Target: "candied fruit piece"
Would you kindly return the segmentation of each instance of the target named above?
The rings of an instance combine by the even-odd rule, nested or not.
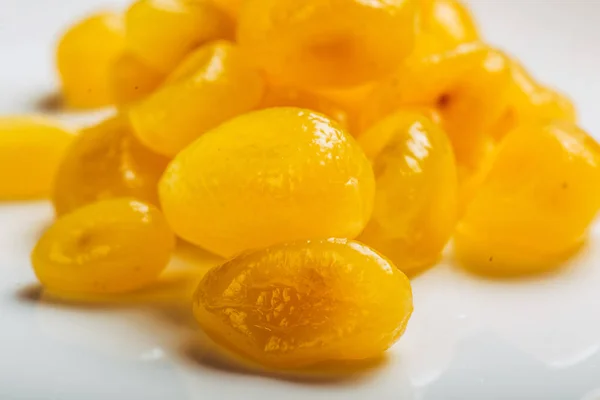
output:
[[[459,44],[477,41],[479,38],[478,30],[473,17],[467,7],[458,0],[422,0],[419,16],[418,32],[416,40],[415,51],[419,54],[436,53],[454,48]]]
[[[360,147],[338,124],[319,114],[306,110],[294,108],[271,108],[246,114],[231,120],[208,132],[184,150],[171,162],[159,184],[160,201],[165,215],[176,233],[181,237],[212,252],[227,257],[247,249],[266,247],[280,242],[316,238],[341,237],[354,238],[362,231],[371,215],[375,186],[372,168]]]
[[[114,13],[100,13],[92,16],[80,22],[68,30],[60,40],[57,50],[57,67],[61,82],[64,99],[67,105],[74,108],[92,108],[106,106],[112,103],[109,73],[112,65],[125,48],[124,25],[122,16]]]
[[[242,114],[258,107],[263,96],[265,84],[259,72],[248,65],[234,44],[222,41],[217,41],[206,45],[189,55],[167,79],[163,86],[141,102],[132,107],[129,114],[135,133],[143,144],[158,153],[173,156],[206,131],[237,115]]]
[[[512,81],[509,91],[507,108],[491,131],[496,140],[501,140],[506,134],[520,125],[534,122],[558,120],[575,123],[577,119],[575,107],[566,96],[556,91],[541,85],[528,74],[524,67],[514,60],[510,60],[510,64],[512,75]]]
[[[95,201],[117,197],[132,197],[158,205],[157,184],[169,160],[144,148],[133,135],[126,119],[118,116],[110,119],[90,128],[83,130],[66,152],[56,175],[54,186],[53,201],[56,212],[60,215]]]
[[[134,55],[130,53],[123,53],[115,62],[112,66],[110,72],[111,87],[113,102],[119,106],[123,106],[142,99],[155,90],[165,78],[163,74],[146,65]]]
[[[234,25],[232,20],[216,6],[207,0],[138,0],[129,9],[126,14],[126,35],[128,48],[148,65],[163,73],[168,73],[180,63],[186,55],[201,45],[213,40],[222,39],[232,39],[234,35]]]
[[[154,281],[167,265],[175,245],[175,239],[162,214],[154,207],[132,199],[121,198],[102,201],[81,208],[58,219],[44,234],[32,252],[31,259],[34,271],[42,285],[49,291],[60,293],[84,293],[92,294],[128,292],[142,287]]]
[[[411,273],[429,266],[438,260],[455,227],[457,212],[457,175],[452,147],[445,133],[427,118],[414,112],[398,112],[384,119],[359,138],[359,142],[372,162],[376,181],[376,193],[372,219],[358,239],[386,255],[405,273]]]
[[[194,313],[202,328],[216,341],[242,355],[267,366],[282,368],[294,368],[335,360],[340,361],[364,359],[377,356],[386,350],[403,334],[413,309],[411,288],[408,278],[390,262],[363,244],[345,239],[331,239],[288,243],[241,254],[236,258],[208,272],[201,282],[194,296]]]
[[[236,19],[238,16],[245,0],[213,0],[214,3],[232,17]]]
[[[335,87],[357,85],[379,78],[393,71],[413,49],[417,2],[413,0],[313,0],[304,1],[290,0],[246,0],[240,15],[237,35],[239,43],[252,59],[270,75],[279,81],[302,87]]]
[[[5,116],[0,118],[0,200],[13,200],[48,196],[51,190],[53,178],[62,157],[74,137],[72,133],[55,123],[40,117],[22,116]]]
[[[455,246],[458,256],[468,268],[482,273],[493,274],[513,274],[537,272],[553,267],[583,242],[588,228],[600,206],[600,146],[576,125],[566,122],[524,125],[509,133],[501,144],[489,173],[474,197],[457,229],[455,240]]]
[[[451,140],[458,165],[470,170],[476,170],[482,161],[492,137],[487,133],[505,109],[507,102],[507,94],[510,83],[510,71],[506,58],[503,54],[480,43],[470,43],[461,45],[450,51],[417,59],[406,65],[390,79],[379,84],[374,90],[367,102],[361,118],[360,125],[363,131],[388,114],[402,108],[417,105],[436,108],[441,117],[441,124]]]

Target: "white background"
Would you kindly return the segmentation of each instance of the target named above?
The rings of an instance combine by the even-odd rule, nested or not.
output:
[[[27,255],[52,214],[47,203],[0,205],[0,400],[124,400],[277,399],[313,399],[514,400],[599,400],[600,396],[600,234],[595,232],[589,246],[560,274],[516,282],[490,282],[471,277],[452,267],[450,260],[414,281],[416,311],[405,336],[384,360],[352,373],[321,378],[271,375],[236,366],[218,356],[190,321],[188,308],[167,297],[151,307],[140,300],[124,306],[71,306],[55,303],[37,291]],[[519,57],[541,80],[564,90],[576,100],[583,126],[598,138],[600,134],[600,0],[474,0],[470,2],[487,39]],[[79,0],[0,0],[0,114],[32,112],[56,88],[52,62],[55,37],[69,22],[105,5],[122,5],[123,1]]]

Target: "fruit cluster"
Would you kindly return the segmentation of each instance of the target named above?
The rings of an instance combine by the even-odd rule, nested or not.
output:
[[[255,361],[280,368],[293,368],[328,360],[360,359],[375,356],[390,347],[403,333],[413,308],[409,276],[435,264],[452,236],[459,261],[469,269],[485,274],[523,274],[551,269],[579,247],[600,206],[600,146],[576,124],[574,107],[565,96],[535,81],[516,60],[483,41],[467,8],[455,0],[138,0],[124,13],[99,13],[78,23],[61,38],[56,59],[65,103],[70,109],[116,105],[117,115],[74,136],[45,120],[10,117],[0,119],[1,198],[12,199],[50,194],[58,217],[33,250],[32,263],[40,282],[50,291],[88,294],[129,292],[156,280],[168,264],[178,237],[229,260],[204,276],[193,298],[194,314],[205,331],[218,342]]]

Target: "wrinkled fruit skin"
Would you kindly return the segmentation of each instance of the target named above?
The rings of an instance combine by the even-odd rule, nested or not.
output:
[[[191,52],[200,46],[211,41],[221,39],[233,39],[234,33],[234,23],[226,14],[208,0],[138,0],[131,5],[126,14],[127,34],[127,47],[147,65],[159,72],[169,73]]]
[[[364,359],[377,356],[389,348],[403,333],[413,310],[411,288],[408,278],[388,261],[365,245],[344,239],[290,243],[246,253],[208,272],[201,282],[194,296],[194,313],[202,328],[215,340],[227,348],[266,366],[281,368],[296,368],[333,360],[339,361]]]
[[[147,98],[130,109],[129,116],[135,132],[140,141],[155,152],[172,157],[205,132],[235,116],[245,113],[257,107],[261,102],[265,88],[263,78],[259,72],[248,65],[235,45],[229,42],[217,41],[206,45],[189,55],[167,79],[163,86]]]
[[[573,124],[565,122],[548,123],[525,125],[508,134],[499,149],[489,173],[470,204],[464,217],[458,227],[455,238],[456,252],[465,265],[475,271],[488,274],[516,274],[537,272],[551,268],[579,246],[585,238],[586,233],[600,206],[600,146],[583,131]]]
[[[120,15],[112,13],[100,13],[92,16],[80,22],[68,30],[60,40],[57,49],[56,62],[62,88],[62,92],[66,105],[73,108],[93,108],[111,105],[112,99],[110,77],[110,70],[113,64],[125,49],[125,31],[123,19]]]
[[[271,76],[282,82],[303,87],[337,87],[357,85],[379,78],[393,71],[412,50],[414,42],[417,2],[412,0],[376,0],[372,1],[352,0],[246,0],[240,14],[237,34],[238,42],[252,59]]]
[[[117,106],[124,106],[142,99],[155,90],[165,78],[163,74],[148,66],[137,57],[130,53],[123,53],[112,65],[110,73],[112,100]]]
[[[162,208],[174,231],[181,237],[212,252],[227,257],[248,249],[266,247],[280,242],[314,238],[343,237],[354,238],[362,231],[371,215],[375,187],[372,168],[360,147],[340,126],[320,114],[298,108],[272,108],[243,115],[225,123],[204,135],[178,155],[168,167],[159,185],[159,191]]]
[[[73,140],[74,135],[66,129],[52,122],[40,117],[15,117],[0,117],[0,200],[16,200],[49,196],[54,176],[65,151]]]
[[[100,200],[118,197],[132,197],[158,205],[157,184],[169,160],[146,149],[133,135],[126,119],[118,116],[103,122],[96,126],[83,130],[66,152],[56,175],[53,192],[53,203],[57,214],[62,215],[89,203]]]
[[[95,203],[79,209],[57,220],[44,234],[33,251],[31,259],[35,273],[42,284],[49,291],[59,293],[100,294],[107,293],[121,293],[138,289],[154,281],[167,265],[175,245],[175,238],[160,211],[152,206],[128,198],[120,198]]]
[[[359,142],[372,162],[376,180],[376,194],[373,215],[368,225],[358,239],[386,255],[405,273],[411,273],[432,265],[438,260],[455,227],[457,215],[458,190],[457,173],[451,144],[443,131],[422,114],[407,111],[393,114],[376,125],[359,138]]]

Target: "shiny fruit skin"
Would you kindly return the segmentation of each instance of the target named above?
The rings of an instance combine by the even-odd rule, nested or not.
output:
[[[341,87],[359,85],[382,77],[392,72],[413,49],[417,3],[413,0],[309,0],[305,1],[291,0],[247,0],[240,14],[237,35],[239,44],[257,64],[278,81],[301,87]]]
[[[110,71],[111,90],[113,102],[117,105],[122,107],[142,99],[154,91],[161,83],[166,78],[163,74],[146,65],[136,56],[128,52],[121,54],[113,64]]]
[[[423,55],[438,53],[444,51],[450,50],[460,44],[477,41],[480,39],[476,23],[467,6],[456,0],[421,0],[421,6],[419,15],[418,32],[416,41],[415,52]]]
[[[82,131],[66,152],[56,175],[53,192],[53,204],[58,215],[65,214],[89,203],[117,197],[131,197],[154,204],[158,204],[157,191],[157,184],[169,160],[146,149],[133,135],[125,118],[118,116]]]
[[[361,136],[359,142],[372,162],[376,180],[376,194],[372,218],[358,240],[385,254],[399,268],[405,273],[412,273],[434,264],[439,258],[455,227],[457,215],[457,174],[452,147],[445,133],[429,119],[418,113],[407,111],[390,115]]]
[[[232,39],[234,35],[234,25],[232,20],[209,0],[138,0],[131,5],[126,14],[127,34],[127,47],[146,64],[158,71],[166,74],[170,72],[191,52],[200,46],[211,41],[221,39]]]
[[[509,133],[501,144],[489,173],[474,197],[458,227],[455,239],[455,247],[460,260],[469,268],[480,273],[493,274],[517,274],[537,272],[549,269],[561,261],[564,256],[578,247],[585,238],[586,233],[600,206],[600,146],[582,130],[575,125],[567,122],[547,123],[524,125]]]
[[[298,108],[273,108],[249,113],[227,122],[204,135],[178,155],[170,164],[160,182],[159,191],[162,209],[174,230],[180,237],[219,255],[229,257],[248,249],[267,247],[280,242],[316,238],[343,237],[354,238],[362,231],[371,215],[375,188],[373,172],[368,160],[359,146],[339,125],[320,114]]]
[[[81,109],[102,107],[112,104],[109,72],[112,65],[125,48],[125,36],[123,19],[121,15],[114,13],[100,13],[87,18],[70,28],[60,39],[57,50],[56,61],[65,103],[68,107]]]
[[[58,219],[44,234],[32,252],[31,259],[35,274],[44,287],[51,292],[93,294],[129,292],[140,288],[156,280],[168,263],[175,244],[175,238],[159,210],[154,207],[133,199],[119,198],[95,203],[81,208]]]
[[[216,341],[239,354],[270,367],[289,369],[331,361],[341,362],[375,357],[384,352],[403,334],[413,309],[411,287],[408,279],[393,264],[365,245],[344,239],[331,239],[289,243],[241,254],[236,258],[208,272],[201,282],[194,296],[194,313],[202,328]]]
[[[65,128],[54,122],[41,117],[23,116],[5,116],[0,118],[0,200],[12,200],[45,197],[50,194],[54,176],[65,151],[73,140],[74,135]]]
[[[205,132],[235,116],[245,113],[258,107],[263,97],[265,83],[259,71],[249,66],[237,47],[233,43],[218,41],[203,46],[189,55],[167,79],[163,85],[151,95],[130,109],[129,116],[136,135],[142,143],[157,153],[173,156]]]

